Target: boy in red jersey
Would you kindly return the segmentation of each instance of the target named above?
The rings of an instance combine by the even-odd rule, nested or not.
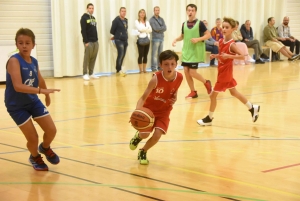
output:
[[[174,52],[170,50],[166,50],[161,53],[159,57],[160,66],[162,70],[154,73],[152,78],[149,83],[144,93],[137,103],[136,109],[143,107],[150,109],[153,113],[155,117],[155,121],[153,127],[146,132],[141,132],[137,131],[133,138],[131,139],[130,144],[130,149],[135,150],[142,139],[146,139],[150,134],[154,130],[152,137],[146,142],[143,148],[139,150],[138,157],[140,164],[145,165],[149,163],[146,156],[147,151],[157,143],[160,139],[161,135],[166,134],[168,127],[170,121],[169,116],[174,104],[177,99],[177,91],[183,79],[183,75],[175,70],[176,66],[177,68],[178,55]]]
[[[219,40],[219,54],[211,54],[209,59],[218,58],[218,76],[217,81],[210,96],[211,101],[210,105],[209,114],[204,118],[197,121],[197,123],[204,126],[212,124],[213,116],[217,103],[216,99],[219,92],[223,92],[227,89],[230,91],[231,95],[235,97],[241,101],[248,108],[251,113],[252,119],[254,123],[259,115],[260,105],[252,105],[246,98],[246,97],[238,92],[235,87],[237,84],[233,76],[233,60],[236,59],[244,60],[244,56],[235,44],[234,40],[232,38],[232,33],[236,25],[236,21],[230,18],[224,17],[222,26],[224,38]]]

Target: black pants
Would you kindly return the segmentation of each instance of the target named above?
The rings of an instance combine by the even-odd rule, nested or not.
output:
[[[282,41],[281,42],[285,45],[290,47],[290,50],[293,54],[295,46],[296,46],[296,54],[299,54],[299,42],[296,38],[295,42],[291,42],[290,40]]]
[[[147,63],[147,58],[150,46],[150,44],[142,46],[141,44],[140,46],[137,42],[138,51],[139,55],[138,56],[138,64]]]

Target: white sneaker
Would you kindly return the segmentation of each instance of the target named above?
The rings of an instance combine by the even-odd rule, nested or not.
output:
[[[258,105],[252,105],[252,107],[249,111],[251,112],[252,120],[253,122],[257,122],[255,121],[257,120],[259,116],[260,106]]]
[[[86,74],[84,76],[83,74],[83,79],[86,80],[90,80],[89,76],[90,75]]]
[[[90,76],[91,78],[98,79],[99,77],[94,74]]]

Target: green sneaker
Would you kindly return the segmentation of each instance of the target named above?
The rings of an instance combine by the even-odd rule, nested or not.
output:
[[[133,138],[131,140],[129,146],[131,150],[135,150],[137,147],[139,143],[142,139],[140,139],[138,135],[139,131],[137,131]]]
[[[142,149],[140,149],[138,155],[138,160],[140,160],[140,164],[143,165],[148,165],[149,163],[148,159],[147,161],[147,155],[146,157],[147,152],[146,152]]]

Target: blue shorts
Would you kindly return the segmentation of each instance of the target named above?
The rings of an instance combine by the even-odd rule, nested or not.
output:
[[[29,121],[31,117],[34,119],[40,118],[45,116],[49,115],[49,113],[47,109],[39,99],[36,100],[36,101],[30,104],[26,105],[22,107],[15,107],[9,106],[7,109],[8,112],[12,118],[18,126],[22,126],[24,124],[28,121]]]

